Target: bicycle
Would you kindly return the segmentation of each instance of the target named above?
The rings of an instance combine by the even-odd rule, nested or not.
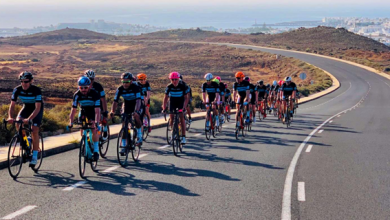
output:
[[[149,116],[146,114],[145,113],[143,119],[142,123],[143,139],[145,141],[149,135],[149,130],[150,126],[149,121]]]
[[[110,131],[108,123],[106,122],[102,124],[106,124],[101,126],[98,131],[99,139],[99,151],[100,155],[102,158],[106,158],[106,154],[108,150],[110,139]],[[107,131],[104,131],[104,126],[107,126]],[[106,137],[103,137],[105,132],[106,132]]]
[[[225,105],[225,113],[224,113],[226,121],[229,122],[230,122],[229,107],[230,103],[228,102],[226,102]]]
[[[91,127],[92,123],[88,123],[88,120],[84,117],[80,119],[82,120],[74,123],[76,125],[81,125],[80,129],[82,129],[83,133],[82,137],[80,141],[79,162],[79,173],[81,178],[85,179],[85,173],[86,163],[89,163],[91,167],[92,171],[97,172],[97,167],[98,161],[95,161],[93,158],[94,145],[92,139],[92,129],[97,129],[93,127]],[[68,129],[73,128],[68,126]]]
[[[186,123],[186,131],[189,131],[191,124],[191,123],[187,115],[188,114],[184,114],[184,118]]]
[[[139,156],[141,150],[141,146],[137,145],[136,144],[137,133],[137,129],[136,129],[133,117],[131,114],[127,114],[123,113],[124,114],[115,114],[115,116],[119,116],[123,118],[124,124],[121,129],[118,135],[117,148],[117,158],[119,163],[122,167],[126,167],[129,153],[131,152],[132,158],[134,162],[138,162]],[[126,141],[126,146],[122,146],[123,140],[124,138]],[[122,150],[124,147],[125,151],[123,153]],[[130,129],[129,126],[129,122],[130,124]]]
[[[31,141],[32,143],[31,134],[32,130],[30,129],[32,124],[30,120],[28,126],[24,125],[23,119],[18,121],[14,121],[13,124],[15,127],[15,124],[20,124],[19,128],[13,137],[10,142],[7,158],[8,165],[8,169],[10,176],[14,179],[16,179],[20,173],[23,163],[30,162],[32,158],[32,154]],[[37,164],[30,168],[37,174],[42,164],[44,152],[44,144],[41,132],[39,130],[40,147],[38,153]],[[7,125],[8,121],[3,118],[3,124],[4,128],[8,133]]]
[[[287,98],[286,101],[286,105],[287,105],[285,114],[284,115],[285,120],[284,120],[283,124],[286,124],[287,128],[290,127],[291,123],[290,108],[290,103],[288,103],[292,101],[291,100]]]
[[[238,136],[241,130],[242,134],[242,135],[244,138],[246,133],[245,129],[244,114],[244,108],[243,110],[244,105],[242,104],[240,104],[239,116],[238,120],[240,125],[238,126],[236,122],[235,133],[236,138],[238,141]]]
[[[266,113],[264,112],[266,111],[265,108],[265,99],[262,99],[258,105],[258,116],[260,121],[265,118]]]
[[[184,113],[180,110],[176,109],[172,111],[171,110],[170,114],[174,114],[173,125],[171,131],[171,138],[170,145],[172,145],[173,151],[175,156],[178,156],[179,150],[181,154],[182,152],[183,154],[183,145],[181,144],[181,140],[180,138],[182,134],[182,130],[180,121],[179,116],[180,113]],[[163,111],[165,121],[167,121],[166,118],[166,111]],[[168,121],[168,127],[170,127],[169,123],[170,119]]]
[[[207,140],[210,140],[211,136],[211,134],[214,138],[216,137],[215,126],[215,116],[212,109],[212,104],[209,105],[211,106],[209,106],[206,114],[205,127],[205,135]],[[206,107],[206,108],[208,107],[206,106],[210,104],[208,103],[204,103]],[[207,126],[207,122],[209,122],[209,126]]]

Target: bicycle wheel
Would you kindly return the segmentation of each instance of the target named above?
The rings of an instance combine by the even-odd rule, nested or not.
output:
[[[110,137],[110,129],[107,123],[107,136],[106,140],[103,140],[102,135],[103,135],[102,133],[100,137],[99,138],[99,149],[100,147],[99,151],[100,155],[102,158],[106,158],[106,155],[109,147]]]
[[[228,111],[226,111],[225,116],[226,121],[229,122],[230,122],[230,120],[228,116],[230,115],[226,112]]]
[[[85,137],[83,136],[80,142],[79,160],[79,173],[81,177],[82,178],[84,179],[85,178],[85,174],[86,160],[87,162],[86,158]]]
[[[240,127],[236,125],[235,131],[235,135],[237,141],[238,139],[238,138]]]
[[[24,151],[23,147],[22,147],[18,136],[14,136],[11,141],[9,146],[8,155],[8,169],[10,176],[14,179],[16,179],[20,172],[22,167],[23,161],[23,157]]]
[[[143,140],[144,142],[147,138],[149,134],[149,116],[145,114],[143,120],[143,129],[141,129],[143,132]]]
[[[186,114],[185,115],[186,129],[186,131],[189,131],[191,124]]]
[[[247,125],[244,120],[242,115],[241,120],[241,125],[243,125],[241,128],[242,132],[242,136],[245,137],[246,135],[246,129],[245,128]]]
[[[180,140],[177,124],[175,124],[174,127],[173,132],[172,143],[173,151],[175,156],[178,156],[178,154],[180,146]]]
[[[166,136],[167,144],[169,144],[169,146],[172,142],[172,129],[170,125],[170,119],[168,119],[166,132]]]
[[[137,162],[138,161],[141,150],[141,146],[140,145],[136,145],[137,131],[134,127],[133,130],[132,141],[130,141],[131,145],[130,147],[132,156],[134,162]]]
[[[40,148],[38,152],[37,163],[32,169],[36,174],[40,168],[42,164],[44,153],[44,145],[43,138],[41,134],[39,134],[41,144],[40,142]]]
[[[210,140],[211,134],[212,133],[211,130],[211,126],[209,126],[208,130],[207,127],[207,118],[205,121],[205,131],[206,139],[209,140]],[[209,124],[211,124],[210,121]]]
[[[216,134],[217,130],[216,125],[216,121],[215,117],[211,117],[213,118],[212,123],[212,127],[211,131],[212,129],[211,133],[212,131],[212,135],[215,139],[216,138]]]
[[[122,167],[126,167],[128,158],[129,150],[128,146],[130,145],[129,136],[130,135],[126,135],[126,145],[127,146],[123,147],[121,146],[123,137],[122,139],[124,128],[122,128],[119,133],[118,135],[117,148],[117,158],[119,163]],[[124,147],[125,151],[122,154],[121,152]]]

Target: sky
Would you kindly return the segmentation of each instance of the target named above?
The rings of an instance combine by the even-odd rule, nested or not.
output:
[[[94,20],[103,19],[110,22],[139,24],[179,28],[210,26],[222,28],[248,27],[256,21],[260,23],[269,23],[305,20],[320,20],[324,17],[390,17],[390,1],[382,0],[324,0],[320,1],[306,0],[258,0],[254,1],[248,0],[231,1],[227,0],[161,0],[157,1],[149,0],[26,0],[0,0],[0,28],[11,28],[15,27],[28,28],[39,26],[57,25],[58,23],[87,22]]]

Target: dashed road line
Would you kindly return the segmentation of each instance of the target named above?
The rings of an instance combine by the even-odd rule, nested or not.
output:
[[[321,134],[324,130],[321,130],[317,133]]]
[[[332,123],[334,121],[332,120],[328,123]]]
[[[107,170],[102,171],[102,173],[108,173],[113,171],[120,167],[119,164],[118,166],[114,166],[106,169]]]
[[[159,149],[164,149],[171,146],[172,145],[165,145],[163,146],[157,148]]]
[[[305,182],[298,182],[298,201],[305,201]]]
[[[138,158],[139,158],[139,159],[144,157],[148,155],[149,154],[140,154]]]
[[[194,136],[198,136],[202,135],[200,132],[199,134],[195,134]]]
[[[86,181],[82,181],[78,182],[75,184],[71,186],[64,188],[63,191],[70,191],[76,188],[85,184],[86,183],[88,182]]]
[[[17,211],[6,216],[0,219],[12,219],[18,216],[26,213],[36,208],[38,206],[30,205],[28,206],[27,206]]]
[[[314,145],[309,145],[306,150],[306,151],[308,154],[311,150],[313,146]]]

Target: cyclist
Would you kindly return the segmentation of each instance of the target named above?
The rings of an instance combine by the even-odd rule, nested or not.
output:
[[[281,110],[284,108],[283,105],[281,93],[281,88],[284,82],[283,80],[280,80],[278,83],[277,97],[278,107],[278,112],[279,116],[281,116],[283,111]]]
[[[190,123],[192,122],[191,115],[191,111],[190,106],[192,102],[192,90],[190,86],[183,81],[183,77],[181,73],[180,76],[180,83],[183,83],[187,88],[188,92],[187,97],[188,95],[188,104],[186,108],[186,111],[188,115],[188,119]]]
[[[262,117],[266,118],[267,101],[267,88],[264,84],[263,80],[259,80],[261,81],[258,81],[256,87],[257,87],[258,97],[258,102],[262,102],[264,99],[263,112],[264,116]]]
[[[217,79],[219,82],[220,98],[217,102],[218,107],[219,109],[219,113],[222,118],[221,117],[222,125],[225,121],[224,116],[224,109],[225,99],[225,95],[226,89],[224,84],[221,80],[221,78],[220,76],[216,76],[215,79]]]
[[[149,118],[148,125],[148,132],[151,132],[150,119],[151,117],[149,109],[150,109],[150,100],[151,88],[149,83],[147,80],[147,75],[144,73],[140,73],[137,75],[138,83],[137,85],[141,88],[141,99],[143,103],[144,111],[148,117]]]
[[[70,122],[69,123],[69,127],[72,127],[75,114],[76,114],[78,104],[81,108],[81,111],[79,113],[79,119],[86,116],[88,123],[92,123],[91,128],[92,126],[92,138],[94,146],[93,160],[96,161],[99,159],[99,137],[97,133],[95,122],[100,122],[101,110],[101,106],[100,95],[97,91],[92,89],[91,80],[87,77],[83,76],[78,79],[78,85],[79,89],[76,92],[73,97],[73,101],[72,108],[69,118]]]
[[[285,80],[285,84],[284,82],[281,88],[281,95],[283,99],[283,105],[284,107],[283,112],[286,114],[284,115],[288,114],[287,109],[287,105],[286,100],[289,100],[290,108],[290,114],[292,118],[293,116],[293,107],[295,100],[296,96],[296,92],[297,88],[295,83],[290,80],[292,80],[290,76],[287,76]]]
[[[103,86],[99,83],[95,81],[95,73],[93,70],[89,69],[84,72],[84,76],[88,77],[90,80],[92,85],[91,89],[93,89],[97,91],[100,96],[101,105],[100,109],[103,117],[101,119],[101,124],[103,127],[103,133],[102,137],[104,141],[105,140],[107,139],[107,119],[108,115],[107,106],[107,102],[105,96],[105,92]]]
[[[244,80],[249,82],[250,90],[250,101],[249,106],[248,106],[251,112],[252,112],[252,116],[251,120],[254,122],[256,122],[256,118],[255,115],[256,111],[256,107],[258,103],[257,101],[258,99],[258,95],[257,88],[254,84],[250,83],[250,77],[246,76],[244,79]]]
[[[219,99],[219,93],[220,93],[219,89],[219,85],[215,82],[211,81],[213,80],[213,76],[211,73],[207,73],[206,75],[205,73],[204,79],[206,79],[206,81],[202,86],[202,99],[203,103],[208,103],[205,108],[209,108],[208,104],[212,104],[213,115],[217,116],[216,117],[216,126],[219,126],[219,118],[217,114],[216,108],[216,104]],[[208,129],[210,125],[210,124],[209,120],[208,122],[207,120],[206,129]],[[206,116],[206,121],[207,119],[207,114]]]
[[[228,112],[229,114],[227,116],[230,121],[231,106],[230,108],[231,96],[231,92],[229,88],[228,90],[228,84],[226,83],[224,83],[225,89],[225,105],[229,106],[228,107]]]
[[[274,110],[272,109],[277,108],[276,103],[277,94],[278,86],[278,82],[275,80],[274,79],[272,86],[270,87],[270,91],[269,96],[271,101],[270,112],[271,114],[271,110]]]
[[[267,111],[268,109],[271,113],[270,105],[271,107],[270,97],[269,99],[271,85],[269,84],[267,84],[266,87],[267,88],[266,91],[265,97],[267,105]]]
[[[41,89],[33,84],[33,76],[29,71],[25,71],[19,74],[19,78],[21,85],[14,88],[11,98],[11,102],[8,113],[8,117],[7,121],[12,123],[16,120],[12,116],[14,112],[17,99],[19,98],[23,104],[23,107],[18,114],[17,120],[23,120],[24,123],[27,124],[32,120],[32,138],[33,154],[32,159],[29,165],[30,167],[34,167],[37,163],[38,154],[39,148],[39,128],[41,124],[43,115],[43,105]]]
[[[250,91],[249,82],[244,80],[245,75],[241,72],[236,72],[235,75],[236,81],[233,86],[233,98],[236,103],[237,110],[236,114],[236,118],[237,126],[240,126],[239,116],[240,112],[240,105],[242,104],[247,107],[246,108],[247,114],[246,123],[250,122],[249,116],[250,118],[250,113],[248,107],[248,103],[250,100]]]
[[[171,112],[177,109],[179,109],[179,115],[181,127],[182,136],[181,139],[181,144],[186,144],[186,126],[183,112],[184,112],[186,107],[188,104],[188,87],[183,83],[179,83],[180,75],[178,72],[172,72],[169,74],[169,78],[171,82],[172,83],[168,84],[165,90],[165,96],[163,101],[163,105],[162,107],[164,112],[166,112],[168,99],[169,99],[170,106],[169,108]],[[173,125],[174,115],[170,113],[170,126],[172,127]]]
[[[142,126],[141,119],[144,113],[143,110],[144,109],[143,104],[141,100],[141,95],[142,89],[134,82],[135,78],[134,78],[132,73],[126,72],[121,75],[122,86],[118,87],[115,94],[114,99],[111,110],[110,115],[113,116],[116,110],[120,97],[124,98],[124,102],[122,105],[122,113],[129,115],[132,114],[135,120],[135,125],[137,129],[137,140],[136,145],[141,146],[143,140],[141,126]],[[122,145],[121,155],[125,153],[126,149],[125,148],[127,145],[126,139],[123,135],[121,146]],[[125,120],[122,117],[122,127]]]

